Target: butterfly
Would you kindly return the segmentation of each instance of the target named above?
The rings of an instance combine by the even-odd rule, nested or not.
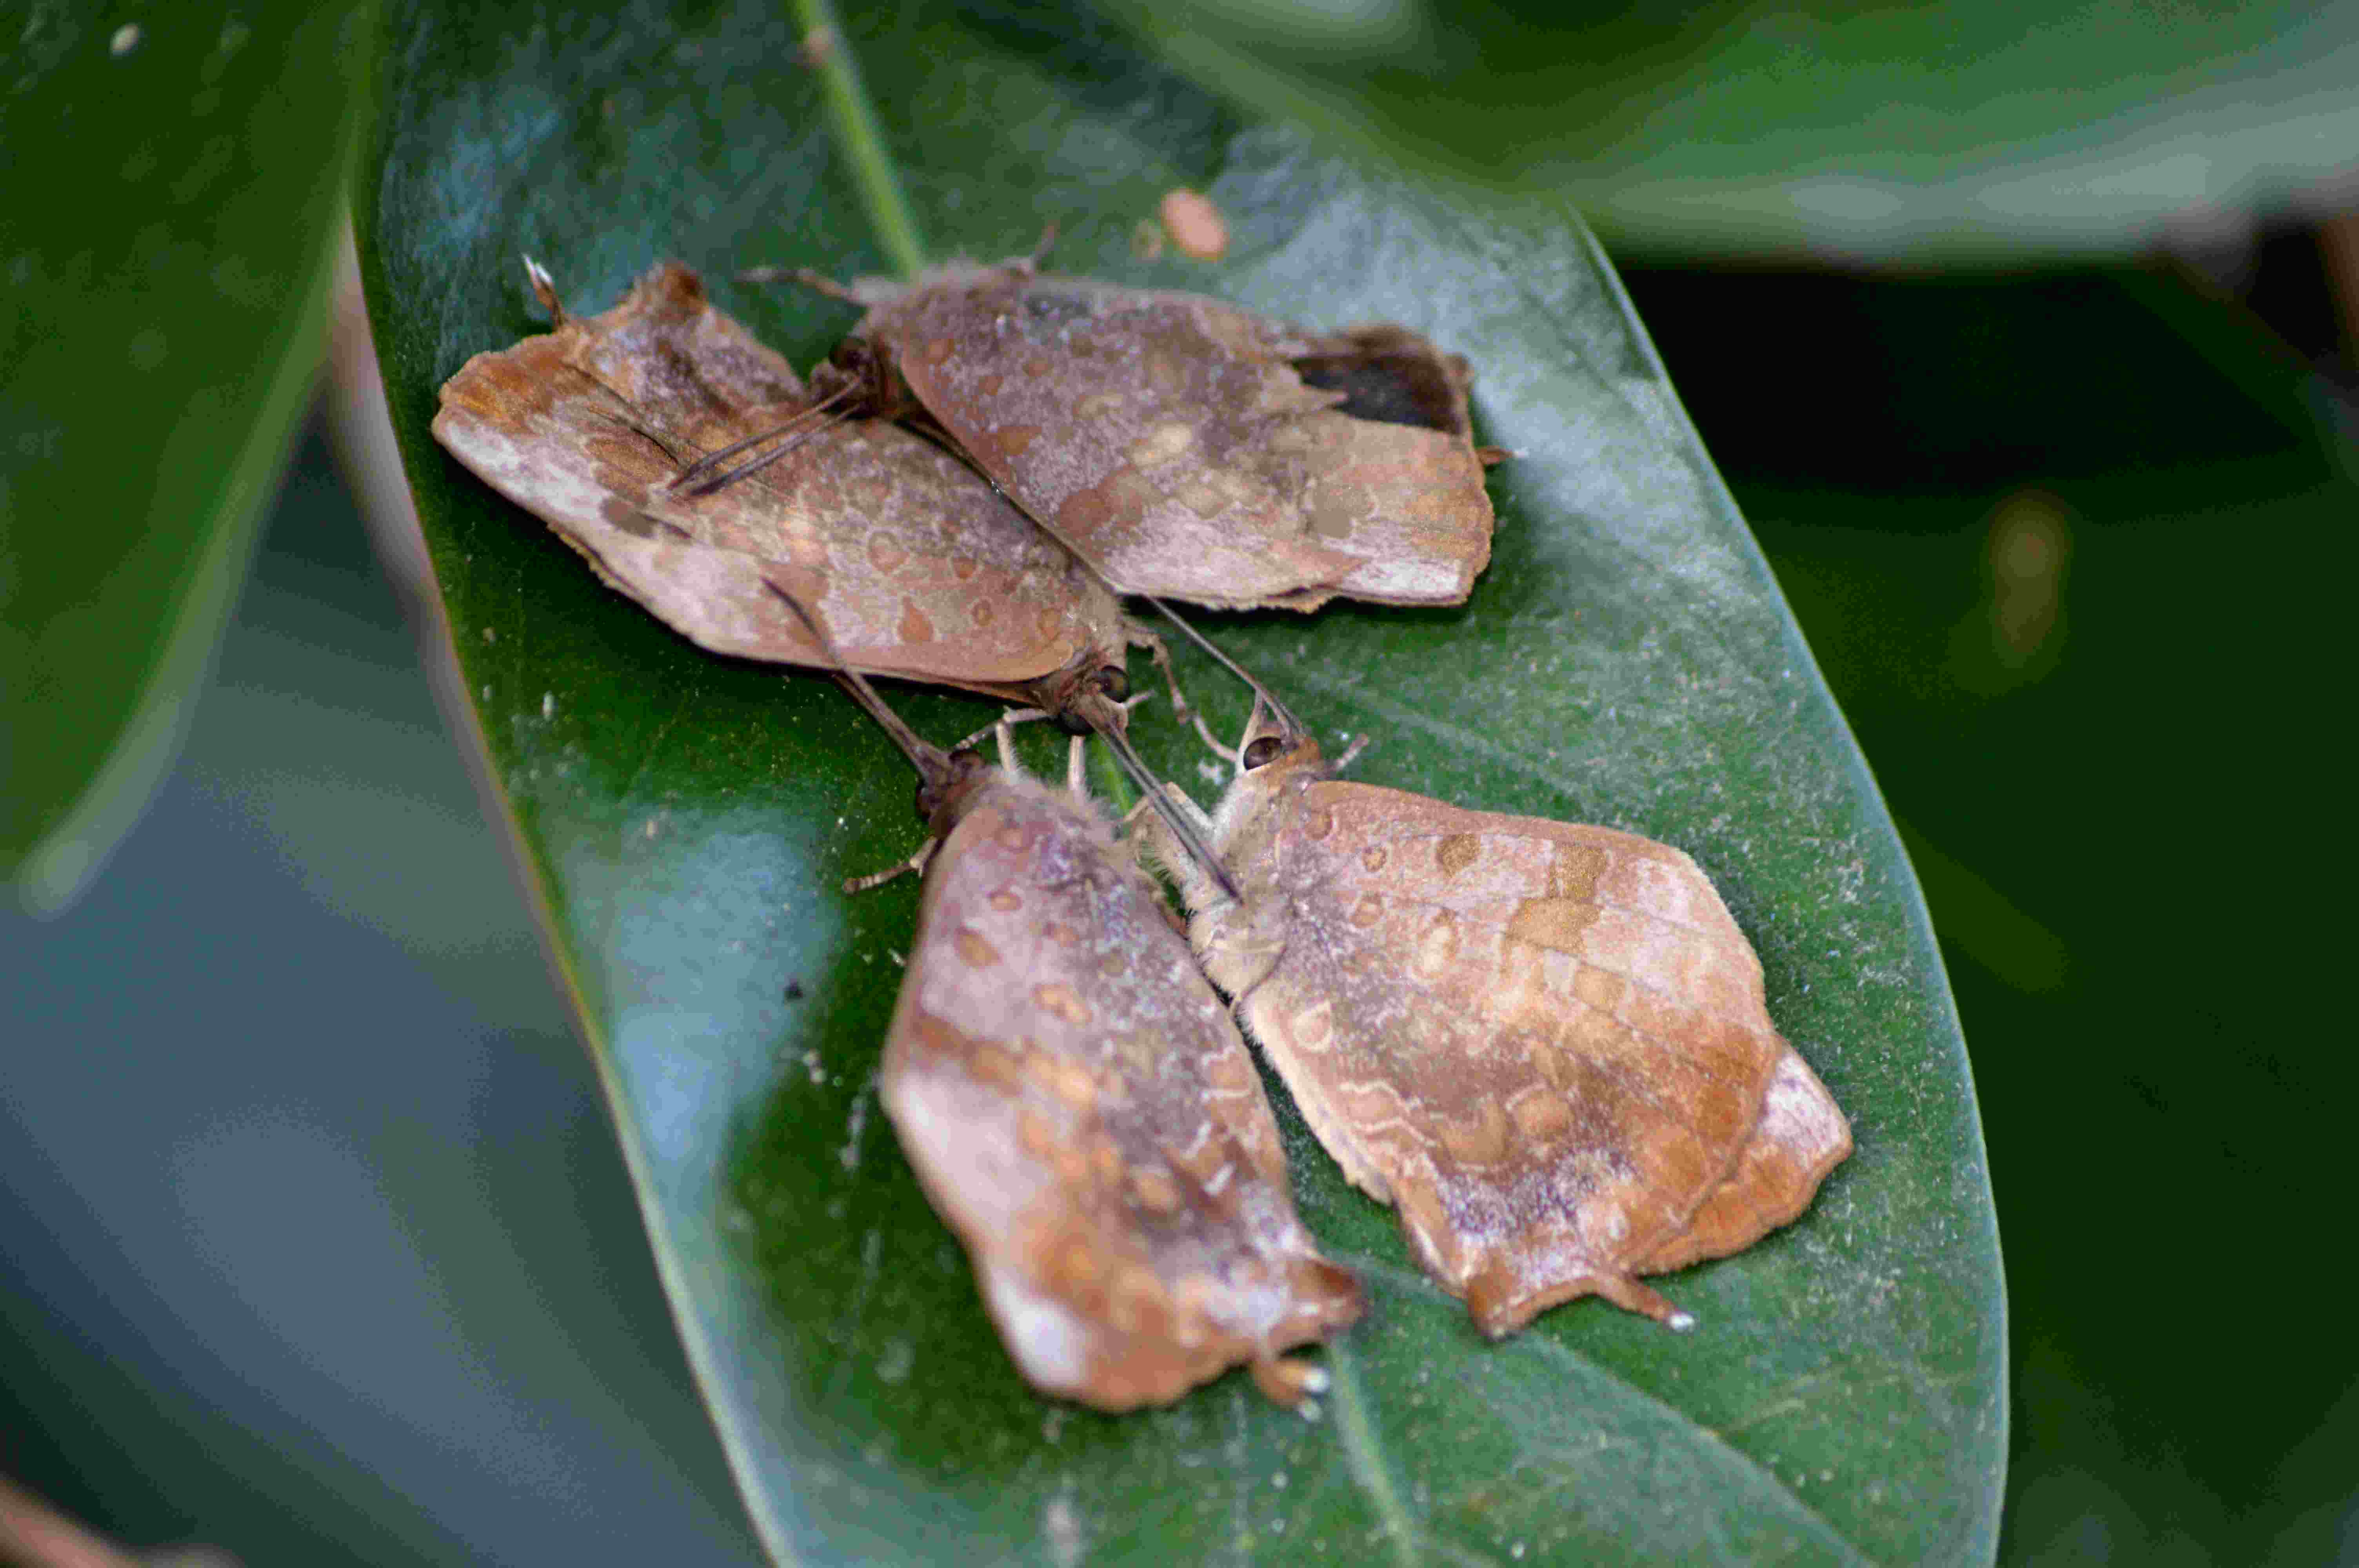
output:
[[[1022,258],[992,266],[953,263],[908,286],[869,280],[846,289],[803,272],[801,282],[872,308],[813,384],[831,392],[862,388],[865,406],[883,414],[919,411],[1019,505],[1123,591],[1220,607],[1315,608],[1338,595],[1394,604],[1458,604],[1487,561],[1494,518],[1483,469],[1498,456],[1472,443],[1466,362],[1397,325],[1314,334],[1209,297],[1045,275]]]
[[[555,320],[554,331],[473,359],[442,387],[434,437],[481,479],[548,523],[607,582],[709,651],[814,668],[828,660],[775,589],[822,613],[853,668],[953,686],[1048,710],[1077,729],[1120,730],[1128,645],[1161,645],[1127,622],[1106,587],[949,451],[886,420],[849,418],[810,395],[785,360],[711,304],[696,274],[674,263],[653,267],[614,310],[586,319],[567,314],[546,271],[527,263],[533,286]]]
[[[1134,857],[1081,791],[1079,739],[1064,790],[1033,780],[1016,765],[1003,719],[996,768],[970,750],[945,754],[919,740],[853,676],[845,686],[900,744],[920,773],[919,808],[930,824],[918,927],[885,1049],[879,1096],[929,1198],[968,1250],[986,1307],[1019,1370],[1038,1390],[1113,1411],[1164,1401],[1239,1363],[1271,1399],[1291,1405],[1324,1384],[1316,1368],[1281,1353],[1345,1327],[1364,1310],[1357,1281],[1321,1256],[1295,1213],[1275,1119],[1244,1041]]]
[[[1238,773],[1200,830],[1241,892],[1233,898],[1185,854],[1164,853],[1190,913],[1190,937],[1205,968],[1288,1087],[1310,1126],[1355,1185],[1395,1208],[1414,1255],[1492,1336],[1516,1331],[1546,1307],[1591,1293],[1682,1329],[1693,1319],[1637,1278],[1734,1252],[1799,1217],[1852,1144],[1848,1122],[1818,1076],[1769,1021],[1759,960],[1702,871],[1678,849],[1603,827],[1465,809],[1418,794],[1341,780],[1299,721],[1262,697],[1234,758]]]

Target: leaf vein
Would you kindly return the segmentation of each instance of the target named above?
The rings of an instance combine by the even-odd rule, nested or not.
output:
[[[1353,1357],[1340,1342],[1331,1346],[1326,1362],[1332,1380],[1332,1403],[1338,1433],[1352,1476],[1374,1507],[1393,1550],[1394,1560],[1405,1568],[1412,1568],[1422,1560],[1419,1537],[1384,1465],[1369,1419],[1367,1402],[1353,1368]]]

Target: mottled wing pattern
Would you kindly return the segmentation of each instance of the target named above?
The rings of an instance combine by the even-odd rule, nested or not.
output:
[[[1315,341],[1291,362],[1310,385],[1346,395],[1337,409],[1313,417],[1322,439],[1309,461],[1303,504],[1313,518],[1349,525],[1340,546],[1362,560],[1338,589],[1345,597],[1396,604],[1462,603],[1488,561],[1495,516],[1473,436],[1468,405],[1469,366],[1462,357],[1444,354],[1424,337],[1396,325],[1373,323]]]
[[[1099,821],[1043,784],[1001,775],[964,811],[929,869],[917,941],[888,1039],[881,1095],[924,1188],[970,1252],[988,1308],[1018,1367],[1038,1388],[1112,1411],[1167,1400],[1229,1367],[1246,1362],[1282,1398],[1290,1387],[1273,1373],[1279,1350],[1319,1338],[1358,1317],[1362,1300],[1352,1276],[1321,1259],[1294,1212],[1274,1119],[1243,1040],[1147,883]]]
[[[1319,340],[1214,300],[1004,270],[967,269],[882,307],[863,331],[887,346],[915,397],[1026,510],[1051,524],[1103,567],[1117,589],[1216,605],[1313,608],[1338,594],[1397,603],[1459,603],[1487,558],[1493,514],[1463,416],[1463,366],[1423,347],[1433,364],[1457,366],[1457,428],[1423,427],[1347,413],[1348,388],[1310,387],[1291,362],[1297,355],[1361,364],[1361,381],[1382,380],[1405,360],[1402,329],[1378,345],[1351,336]]]
[[[708,303],[692,272],[671,265],[654,269],[616,309],[473,360],[445,385],[433,433],[486,481],[550,524],[611,584],[705,647],[725,654],[822,668],[829,663],[801,620],[766,586],[772,582],[817,611],[854,667],[1005,694],[1090,655],[1120,663],[1121,621],[1114,597],[965,466],[923,439],[880,421],[839,422],[813,430],[789,456],[748,477],[702,494],[666,488],[683,464],[746,437],[778,428],[805,409],[804,392],[786,362]]]
[[[1692,1216],[1732,1174],[1790,1053],[1767,1019],[1758,961],[1702,872],[1680,850],[1614,830],[1466,810],[1397,790],[1324,780],[1301,787],[1274,843],[1266,896],[1290,903],[1283,956],[1243,1000],[1245,1017],[1288,1081],[1314,1129],[1358,1184],[1393,1203],[1423,1264],[1466,1302],[1485,1332],[1506,1333],[1548,1305],[1591,1292],[1661,1317],[1672,1309],[1632,1276],[1671,1264]]]
[[[1849,1125],[1830,1093],[1801,1056],[1789,1046],[1782,1056],[1765,1099],[1761,1116],[1730,1174],[1717,1185],[1679,1234],[1658,1245],[1636,1271],[1657,1274],[1743,1250],[1765,1235],[1797,1219],[1808,1206],[1823,1179],[1854,1149]]]

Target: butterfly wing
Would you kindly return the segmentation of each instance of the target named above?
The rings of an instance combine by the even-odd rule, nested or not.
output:
[[[1245,993],[1242,1011],[1323,1141],[1359,1184],[1395,1204],[1421,1263],[1466,1302],[1486,1333],[1507,1333],[1549,1304],[1592,1292],[1660,1318],[1677,1314],[1634,1276],[1669,1255],[1698,1209],[1735,1171],[1788,1049],[1767,1020],[1758,961],[1702,872],[1680,850],[1614,830],[1466,810],[1403,792],[1333,781],[1306,782],[1279,799],[1286,816],[1247,898],[1285,910],[1283,951],[1266,979]]]
[[[987,1306],[1022,1373],[1039,1389],[1112,1411],[1167,1400],[1229,1367],[1248,1362],[1266,1374],[1281,1349],[1319,1338],[1359,1316],[1361,1297],[1350,1275],[1321,1259],[1295,1214],[1273,1117],[1243,1041],[1147,884],[1098,822],[1056,792],[1003,775],[967,807],[929,866],[917,940],[887,1042],[881,1096],[924,1187],[969,1252]]]
[[[1315,530],[1360,560],[1337,590],[1344,597],[1400,604],[1462,603],[1488,560],[1494,514],[1472,434],[1468,405],[1469,369],[1463,358],[1444,354],[1422,336],[1393,324],[1370,324],[1312,341],[1290,362],[1309,385],[1344,394],[1343,403],[1306,421],[1318,437],[1307,454],[1303,502]]]
[[[1849,1125],[1831,1094],[1799,1054],[1788,1047],[1772,1079],[1758,1122],[1732,1169],[1675,1236],[1658,1245],[1635,1271],[1656,1274],[1741,1251],[1765,1235],[1795,1220],[1808,1206],[1825,1176],[1853,1151]]]
[[[1276,606],[1310,610],[1338,594],[1398,603],[1462,602],[1487,557],[1493,514],[1463,416],[1463,365],[1458,365],[1456,427],[1428,427],[1353,414],[1350,386],[1310,386],[1293,360],[1310,356],[1327,370],[1355,365],[1361,384],[1400,381],[1420,339],[1394,328],[1381,343],[1352,335],[1322,340],[1207,297],[1128,289],[1008,267],[949,275],[880,308],[862,330],[887,348],[918,401],[1016,501],[1101,565],[1118,589],[1225,607]],[[1424,344],[1434,368],[1451,364]]]
[[[682,467],[703,454],[787,424],[808,407],[789,366],[707,302],[692,272],[669,265],[653,270],[616,309],[473,360],[445,385],[433,432],[447,449],[492,485],[549,523],[611,583],[701,645],[724,654],[821,668],[831,664],[800,618],[768,588],[773,583],[817,611],[854,667],[1026,698],[1022,687],[1086,659],[1120,664],[1121,616],[1112,595],[962,464],[919,438],[881,422],[811,420],[794,451],[757,472],[703,493],[669,488]]]

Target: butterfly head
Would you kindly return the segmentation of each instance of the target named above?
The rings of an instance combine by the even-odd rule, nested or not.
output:
[[[1126,671],[1116,656],[1110,661],[1096,649],[1088,650],[1060,674],[1042,683],[1042,703],[1060,730],[1070,735],[1127,731],[1130,688]]]
[[[930,756],[919,761],[919,777],[914,802],[917,815],[937,837],[944,835],[962,803],[982,778],[994,770],[982,753],[972,748],[963,748],[943,754],[928,746]]]
[[[1252,711],[1234,757],[1237,780],[1264,779],[1274,781],[1305,767],[1321,775],[1326,771],[1321,748],[1313,736],[1291,713],[1264,694],[1257,693]]]
[[[866,338],[856,333],[844,339],[826,360],[814,366],[808,383],[814,403],[832,402],[860,417],[894,419],[919,410],[901,382],[891,359]]]

